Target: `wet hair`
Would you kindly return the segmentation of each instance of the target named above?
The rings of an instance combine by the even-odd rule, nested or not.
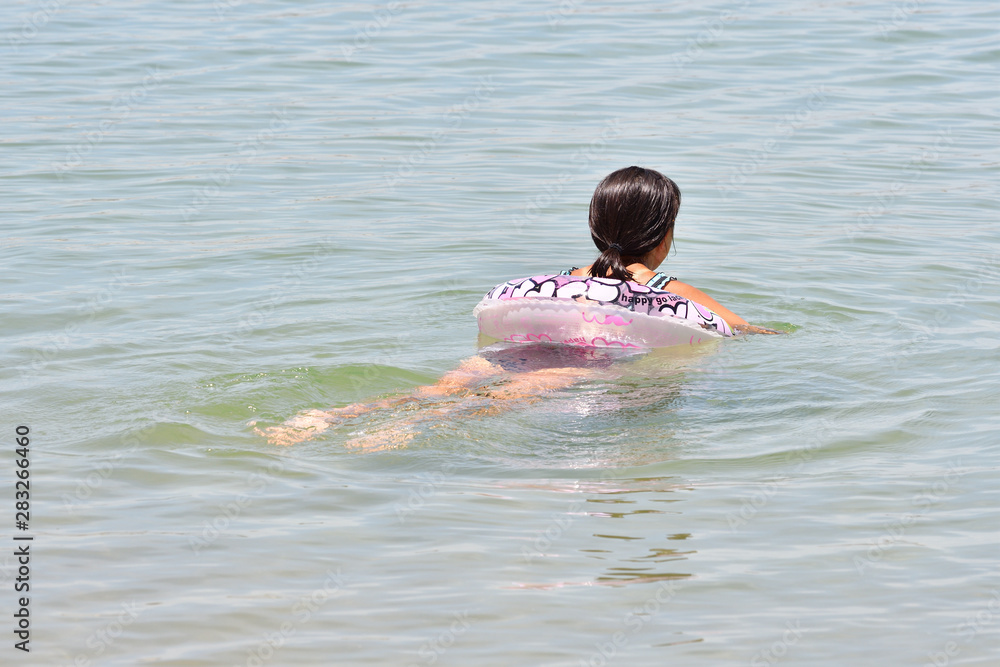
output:
[[[631,166],[611,173],[597,186],[590,204],[589,221],[592,239],[601,253],[590,269],[591,276],[600,277],[608,276],[621,280],[632,280],[632,274],[625,266],[639,260],[656,248],[673,227],[680,206],[681,196],[678,186],[671,179],[652,169]]]

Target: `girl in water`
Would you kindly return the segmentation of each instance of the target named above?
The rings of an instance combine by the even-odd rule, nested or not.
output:
[[[539,400],[543,395],[592,376],[595,367],[607,367],[611,359],[595,357],[582,348],[545,349],[545,353],[520,347],[485,351],[467,360],[433,385],[419,387],[408,395],[334,409],[305,411],[282,424],[260,431],[273,444],[289,445],[309,438],[334,425],[372,411],[422,401],[437,404],[420,411],[420,416],[394,422],[391,428],[349,441],[348,445],[374,450],[402,446],[415,435],[413,427],[426,420],[463,415],[493,414]],[[589,266],[562,271],[561,275],[604,277],[640,283],[685,297],[714,311],[737,333],[779,333],[752,325],[699,289],[657,270],[669,253],[673,241],[674,225],[682,197],[676,183],[655,170],[633,166],[610,173],[597,187],[590,203],[589,220],[591,236],[601,255]]]

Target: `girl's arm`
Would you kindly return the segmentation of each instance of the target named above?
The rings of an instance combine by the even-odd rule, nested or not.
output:
[[[748,323],[742,318],[720,304],[706,293],[692,286],[680,281],[675,280],[670,282],[662,288],[668,291],[689,299],[712,310],[725,320],[736,333],[779,334],[780,332],[760,327]]]
[[[662,289],[694,301],[708,308],[717,314],[733,328],[740,326],[749,325],[744,319],[724,307],[706,293],[690,285],[677,280],[673,280],[666,284]]]

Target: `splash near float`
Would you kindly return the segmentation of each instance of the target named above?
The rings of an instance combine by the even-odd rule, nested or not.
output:
[[[695,344],[733,335],[731,328],[718,314],[686,298],[637,283],[614,279],[560,275],[542,275],[508,281],[489,291],[473,311],[482,333],[498,340],[520,343],[558,343],[577,346],[629,349],[643,349]]]

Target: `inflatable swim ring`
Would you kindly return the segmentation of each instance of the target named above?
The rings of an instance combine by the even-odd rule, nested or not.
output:
[[[473,311],[482,333],[498,340],[521,343],[550,342],[576,346],[639,349],[691,344],[733,335],[731,328],[718,314],[686,298],[637,283],[614,279],[560,275],[542,275],[507,281],[488,292]]]

